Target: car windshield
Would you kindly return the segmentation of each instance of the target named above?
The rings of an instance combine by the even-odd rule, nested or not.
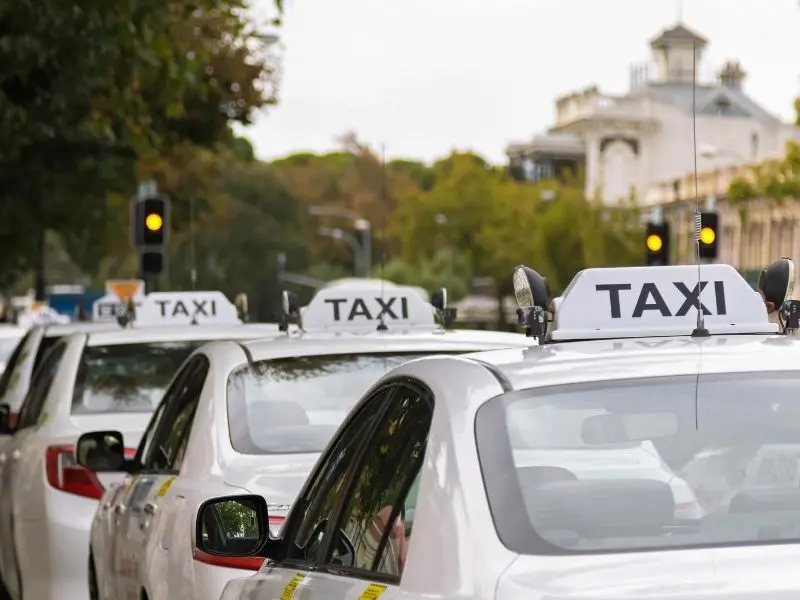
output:
[[[514,551],[530,554],[740,545],[800,540],[800,377],[799,373],[704,375],[579,384],[512,392],[500,396],[480,407],[476,422],[476,438],[487,491],[500,538]],[[514,482],[513,501],[509,503],[509,482]]]
[[[202,345],[204,341],[142,343],[99,346],[89,346],[84,349],[75,384],[72,407],[72,414],[83,414],[125,412],[150,412],[154,410],[180,366],[193,350]]]
[[[260,361],[243,367],[231,374],[228,385],[228,404],[230,437],[234,449],[244,454],[318,453],[322,451],[345,416],[366,391],[382,376],[394,367],[423,354],[380,354],[312,356]]]

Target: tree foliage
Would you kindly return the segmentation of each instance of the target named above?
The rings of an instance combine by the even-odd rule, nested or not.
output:
[[[0,245],[14,250],[0,254],[0,284],[8,282],[23,270],[41,263],[44,234],[50,229],[63,237],[66,248],[83,269],[91,269],[111,214],[120,207],[115,194],[131,195],[138,176],[145,175],[162,150],[186,140],[211,147],[231,139],[228,125],[231,121],[248,122],[252,111],[274,101],[271,58],[264,50],[260,30],[245,16],[246,0],[123,0],[113,3],[74,3],[22,0],[0,6],[0,66],[0,162],[9,167],[0,171]]]

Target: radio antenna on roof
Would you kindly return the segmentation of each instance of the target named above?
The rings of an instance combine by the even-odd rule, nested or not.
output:
[[[385,283],[384,276],[384,270],[386,259],[386,227],[388,207],[387,182],[387,172],[385,144],[381,144],[381,199],[382,205],[381,236],[380,280],[381,280],[380,289],[381,302],[383,303]],[[388,328],[384,321],[383,310],[379,314],[379,323],[377,329],[379,331],[386,331]]]
[[[696,327],[690,336],[695,337],[709,337],[710,333],[704,326],[703,304],[701,300],[702,284],[701,275],[700,242],[702,226],[702,220],[699,206],[697,148],[696,107],[697,61],[696,41],[693,41],[693,50],[692,111],[693,141],[694,181],[695,208],[694,225],[695,254],[698,274],[697,293],[697,316]]]

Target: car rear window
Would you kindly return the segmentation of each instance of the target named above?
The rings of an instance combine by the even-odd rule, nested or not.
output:
[[[477,411],[476,439],[487,495],[500,539],[513,551],[525,554],[591,553],[799,542],[800,534],[800,371],[796,372],[710,374],[574,384],[510,392],[488,401]]]
[[[318,453],[322,451],[350,409],[373,384],[390,370],[409,360],[423,356],[423,353],[403,354],[356,354],[298,357],[259,361],[242,367],[230,375],[228,383],[228,405],[230,438],[234,449],[244,454]]]
[[[177,370],[188,356],[206,341],[170,342],[125,344],[102,346],[89,346],[84,349],[75,384],[72,407],[72,414],[88,414],[122,412],[152,412],[158,404]]]

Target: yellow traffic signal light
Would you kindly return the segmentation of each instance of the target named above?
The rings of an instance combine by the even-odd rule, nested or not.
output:
[[[647,236],[646,243],[648,250],[655,253],[660,251],[663,246],[663,241],[660,235],[655,234],[651,234]]]
[[[718,257],[719,227],[719,217],[717,212],[702,212],[700,215],[699,250],[699,258],[706,260],[714,260]]]
[[[715,241],[716,237],[714,230],[708,227],[702,227],[700,234],[700,240],[703,244],[710,245]]]
[[[160,230],[163,225],[163,219],[159,214],[155,213],[151,213],[147,215],[145,220],[145,224],[148,230],[156,232]]]

